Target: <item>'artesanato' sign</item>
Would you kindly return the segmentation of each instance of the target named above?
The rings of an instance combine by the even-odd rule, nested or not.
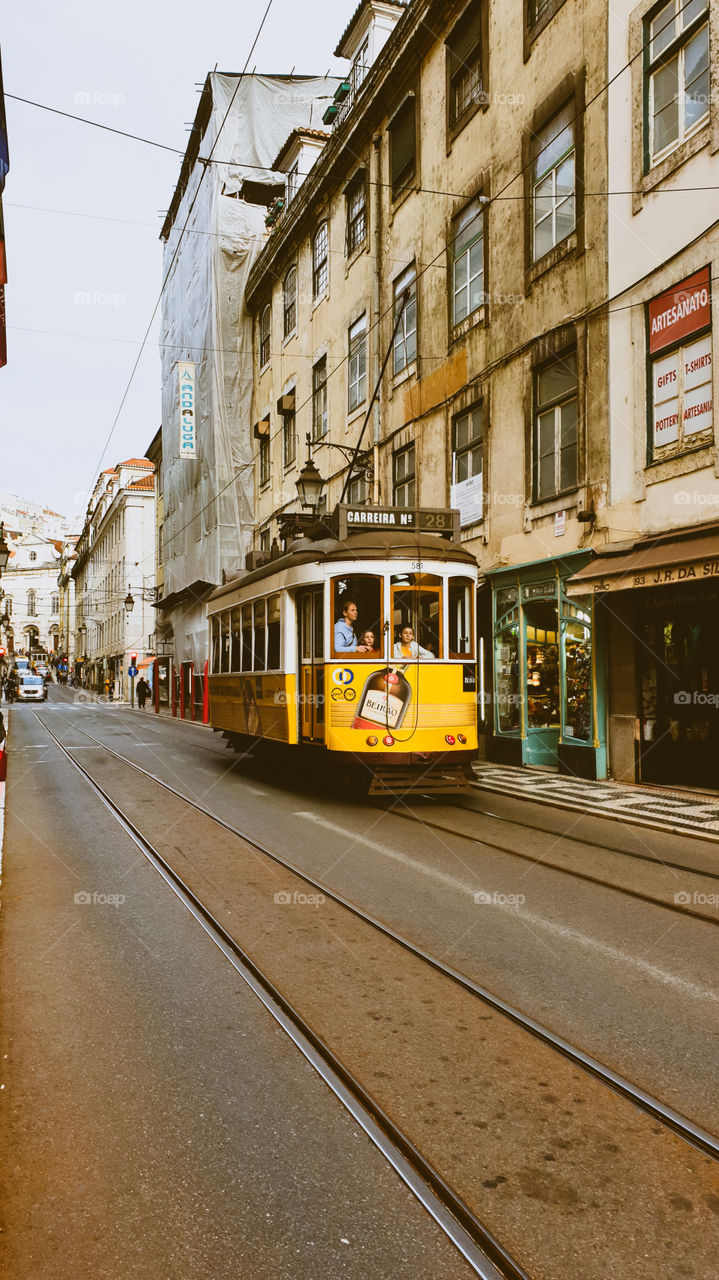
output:
[[[191,362],[178,362],[179,393],[180,405],[180,458],[196,458],[195,379],[195,364]]]

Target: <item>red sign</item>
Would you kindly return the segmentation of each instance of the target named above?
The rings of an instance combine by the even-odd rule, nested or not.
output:
[[[649,335],[649,350],[652,355],[683,340],[690,335],[706,327],[711,322],[710,269],[705,267],[653,300],[648,305]]]

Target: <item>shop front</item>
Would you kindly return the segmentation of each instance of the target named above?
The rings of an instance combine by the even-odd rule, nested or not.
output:
[[[593,594],[570,599],[566,589],[567,579],[587,562],[587,553],[577,553],[556,561],[545,561],[489,573],[493,591],[494,661],[494,727],[489,752],[492,759],[506,763],[558,769],[562,773],[588,778],[606,777],[606,759],[601,668],[596,653]]]
[[[568,589],[575,600],[585,599],[588,590],[594,593],[596,614],[606,618],[609,664],[609,751],[612,776],[622,780],[668,786],[719,790],[719,526],[703,527],[692,532],[637,542],[613,554],[604,554],[578,573]]]

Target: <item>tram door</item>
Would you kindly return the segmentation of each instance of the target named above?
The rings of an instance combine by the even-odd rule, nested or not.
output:
[[[324,639],[323,630],[324,610],[323,605],[324,597],[323,586],[303,590],[298,597],[298,611],[299,633],[298,642],[299,664],[299,733],[302,740],[323,742],[325,737],[324,694]]]

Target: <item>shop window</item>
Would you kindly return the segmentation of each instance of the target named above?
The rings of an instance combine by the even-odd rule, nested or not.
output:
[[[349,185],[346,193],[346,234],[347,256],[351,256],[365,244],[367,236],[367,190],[366,173],[364,169],[355,177]]]
[[[393,456],[393,506],[398,507],[414,507],[416,500],[415,453],[415,445],[411,444],[395,452]]]
[[[452,473],[450,500],[452,508],[459,509],[461,525],[465,527],[483,519],[483,407],[479,405],[456,417],[452,425]]]
[[[218,615],[212,617],[211,626],[211,664],[213,673],[218,673],[220,670],[220,619]]]
[[[241,611],[239,607],[231,610],[230,633],[230,670],[238,673],[241,669]]]
[[[296,330],[297,314],[297,272],[296,267],[292,265],[285,276],[283,286],[283,332],[286,339]]]
[[[449,105],[449,121],[451,128],[464,123],[483,100],[482,36],[481,29],[481,6],[476,0],[469,6],[456,25],[447,41],[447,70]]]
[[[227,610],[221,616],[220,653],[220,672],[225,673],[230,672],[230,615]]]
[[[526,634],[527,725],[529,729],[538,728],[557,728],[559,724],[559,660],[557,607],[555,601],[544,600],[526,603],[524,607]]]
[[[710,82],[708,0],[671,0],[654,11],[644,24],[646,125],[647,151],[647,168],[677,147],[690,135],[700,129],[709,118]]]
[[[578,598],[563,604],[562,638],[564,649],[564,666],[566,687],[563,732],[563,737],[589,742],[592,730],[592,658],[591,645],[592,623],[592,598]]]
[[[241,668],[243,672],[252,671],[253,667],[252,644],[253,640],[252,621],[252,604],[246,604],[242,606],[241,631],[242,654],[241,659]]]
[[[578,397],[576,352],[571,352],[545,366],[535,373],[535,460],[534,495],[537,502],[576,488],[578,471],[577,450],[577,423]]]
[[[313,367],[312,374],[312,384],[313,388],[312,397],[312,424],[313,428],[312,437],[314,441],[320,440],[327,434],[328,424],[327,375],[327,358],[325,354]]]
[[[575,138],[574,119],[576,108],[573,99],[537,132],[532,141],[532,257],[535,262],[572,233],[576,224],[575,191]]]
[[[442,602],[443,586],[442,579],[434,575],[417,573],[406,573],[391,576],[391,612],[393,657],[400,659],[407,656],[408,645],[406,629],[411,628],[415,642],[429,657],[442,658]]]
[[[476,198],[451,224],[451,318],[454,327],[480,308],[485,303],[484,286],[484,216],[480,200]]]
[[[271,471],[271,462],[270,439],[268,434],[261,438],[259,448],[259,468],[260,486],[263,487],[270,483]]]
[[[350,326],[348,334],[348,409],[351,413],[366,399],[367,391],[367,318],[365,314]]]
[[[519,615],[518,592],[516,588],[508,588],[497,591],[495,601],[496,616],[495,631],[495,678],[496,700],[496,727],[498,732],[517,732],[520,728],[520,678],[519,655]]]
[[[417,303],[416,270],[413,264],[394,283],[394,324],[401,314],[401,319],[394,337],[393,356],[393,371],[395,375],[401,372],[416,360],[417,352]]]
[[[390,138],[390,174],[392,197],[396,198],[407,186],[415,175],[416,167],[416,111],[414,94],[410,94],[398,109],[388,127]]]
[[[324,220],[318,228],[314,236],[312,253],[313,259],[313,297],[316,301],[326,292],[328,284],[328,223]]]
[[[271,671],[282,669],[281,652],[281,597],[277,595],[269,598],[267,605],[267,669]]]
[[[257,600],[253,605],[254,636],[253,671],[264,671],[266,667],[266,600]]]
[[[268,364],[270,359],[271,339],[271,308],[268,303],[262,310],[260,322],[260,366],[263,367]]]
[[[650,457],[655,461],[713,441],[712,331],[706,327],[711,321],[709,268],[705,268],[650,303],[647,310],[650,375]]]
[[[355,574],[335,577],[331,582],[331,600],[333,625],[332,640],[332,657],[341,659],[349,654],[358,658],[379,658],[384,650],[384,637],[382,611],[382,579],[376,576]]]
[[[448,584],[448,613],[449,657],[467,660],[474,657],[474,631],[473,584],[471,579],[460,577],[451,577]]]

